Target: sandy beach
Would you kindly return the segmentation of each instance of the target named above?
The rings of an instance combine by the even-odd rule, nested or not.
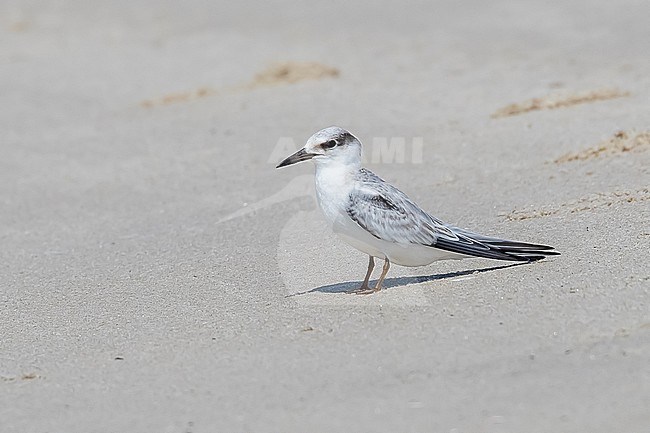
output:
[[[0,432],[62,432],[502,432],[642,432],[650,421],[650,234],[650,3],[642,1],[410,2],[153,2],[7,1],[0,2]],[[345,293],[363,280],[368,258],[331,235],[314,201],[312,163],[276,170],[274,166],[316,131],[330,125],[344,126],[364,142],[366,165],[440,219],[485,234],[555,246],[563,255],[520,266],[484,259],[439,262],[422,268],[392,267],[383,291],[367,297]]]

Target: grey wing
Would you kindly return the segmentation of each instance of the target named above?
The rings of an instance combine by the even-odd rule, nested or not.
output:
[[[526,243],[485,236],[445,224],[422,210],[402,192],[367,170],[361,169],[359,186],[350,193],[347,212],[351,219],[377,238],[391,242],[416,244],[433,247],[465,255],[512,261],[529,261],[541,259],[547,256],[560,254],[553,247],[542,245]]]
[[[350,193],[347,214],[360,226],[377,238],[390,242],[423,245],[430,246],[436,243],[439,238],[445,238],[451,241],[458,239],[456,235],[440,221],[434,218],[421,209],[402,192],[365,169],[363,173],[364,179],[358,183],[358,187]]]

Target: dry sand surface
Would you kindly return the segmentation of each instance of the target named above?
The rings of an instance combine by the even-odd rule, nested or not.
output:
[[[650,426],[650,55],[650,5],[647,1],[301,2],[116,1],[108,2],[3,0],[0,4],[0,432],[421,432],[643,432]],[[369,166],[442,220],[485,233],[555,245],[563,255],[525,266],[481,259],[440,263],[416,269],[393,266],[383,292],[365,298],[344,293],[362,280],[367,258],[330,236],[314,204],[310,163],[275,171],[274,166],[315,131],[333,123],[349,129],[365,142]]]

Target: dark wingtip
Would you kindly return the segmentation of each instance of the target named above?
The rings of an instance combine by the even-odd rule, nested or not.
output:
[[[556,251],[542,251],[541,254],[533,255],[526,255],[525,258],[527,261],[531,262],[540,260],[550,256],[553,256],[560,255],[560,252]]]
[[[547,257],[544,255],[540,255],[538,256],[530,256],[526,257],[527,261],[529,262],[533,262],[541,260]]]

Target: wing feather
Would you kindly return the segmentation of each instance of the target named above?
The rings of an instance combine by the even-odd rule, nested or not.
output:
[[[364,229],[377,238],[390,242],[405,244],[415,244],[433,247],[465,255],[512,261],[528,261],[537,260],[549,255],[559,254],[553,247],[542,245],[513,241],[481,235],[462,229],[447,225],[423,210],[409,199],[407,195],[366,169],[361,169],[358,175],[356,188],[350,193],[348,205],[346,210],[351,219]]]
[[[441,222],[422,210],[402,192],[366,169],[361,169],[357,187],[349,194],[349,202],[346,210],[349,216],[358,224],[374,236],[383,240],[396,243],[417,244],[429,246],[433,244],[440,238],[445,238],[449,240],[458,240],[457,236]]]

